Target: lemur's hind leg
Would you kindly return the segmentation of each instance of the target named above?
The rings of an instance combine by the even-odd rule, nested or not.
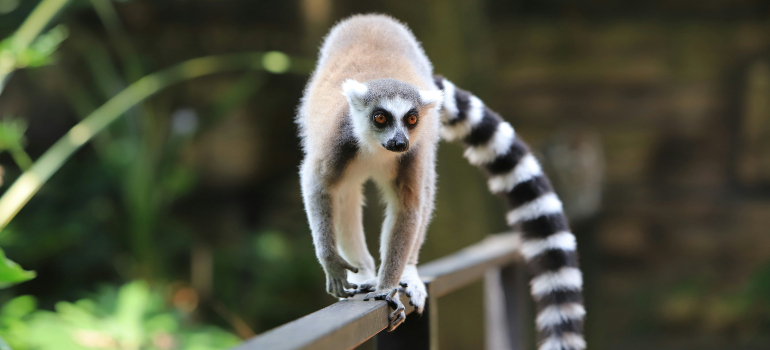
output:
[[[347,275],[349,283],[360,284],[364,282],[375,278],[375,265],[374,260],[367,247],[362,222],[362,207],[363,203],[362,184],[350,183],[352,184],[343,184],[337,193],[335,207],[335,228],[338,235],[337,245],[341,256],[347,261],[359,269],[358,274],[348,270]]]

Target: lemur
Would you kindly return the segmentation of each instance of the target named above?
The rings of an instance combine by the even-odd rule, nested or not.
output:
[[[581,330],[585,311],[581,301],[582,276],[578,266],[575,236],[570,231],[561,203],[532,153],[515,133],[511,125],[484,105],[480,99],[439,76],[434,77],[432,66],[418,41],[405,25],[385,15],[355,15],[335,25],[323,42],[317,64],[302,97],[297,117],[304,155],[300,170],[302,194],[318,259],[326,274],[326,292],[338,298],[348,298],[357,293],[367,293],[363,300],[385,300],[394,311],[389,316],[389,332],[405,320],[404,306],[399,300],[399,292],[405,293],[418,312],[422,312],[428,293],[417,272],[418,255],[433,211],[436,186],[436,153],[439,139],[461,140],[466,144],[465,157],[488,173],[490,190],[505,197],[510,207],[506,220],[512,226],[519,226],[523,234],[521,253],[532,273],[531,292],[538,306],[537,324],[540,350],[576,350],[585,348]],[[376,184],[386,205],[386,216],[382,227],[380,249],[381,263],[378,270],[367,248],[362,225],[362,185],[371,178]]]

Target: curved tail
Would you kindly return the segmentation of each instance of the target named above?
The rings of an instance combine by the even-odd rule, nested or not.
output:
[[[585,311],[582,301],[582,274],[579,270],[575,236],[571,232],[560,201],[545,174],[525,143],[517,137],[511,125],[490,109],[478,98],[467,91],[458,88],[441,76],[435,76],[435,83],[444,93],[444,103],[442,107],[442,138],[450,141],[461,140],[467,146],[464,155],[471,163],[484,169],[489,177],[488,184],[491,192],[504,196],[510,207],[506,218],[510,226],[520,225],[523,235],[521,252],[531,273],[531,293],[537,305],[536,325],[538,330],[539,350],[581,350],[587,348],[582,333],[582,327]]]

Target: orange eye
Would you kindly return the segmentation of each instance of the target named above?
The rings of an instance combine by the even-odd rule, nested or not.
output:
[[[383,124],[385,123],[387,119],[386,119],[385,115],[381,114],[376,114],[374,118],[375,122],[380,123],[378,124]]]
[[[418,119],[417,115],[410,115],[407,120],[408,124],[411,125],[415,125],[417,123]]]

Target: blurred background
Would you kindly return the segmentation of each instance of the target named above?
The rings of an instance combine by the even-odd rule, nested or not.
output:
[[[770,343],[770,2],[756,0],[540,1],[411,0],[374,3],[349,0],[121,0],[0,0],[0,119],[0,161],[4,191],[78,122],[116,119],[65,162],[61,152],[40,161],[58,170],[0,232],[0,245],[9,259],[0,270],[0,336],[14,349],[222,349],[335,302],[324,290],[324,275],[315,257],[300,194],[297,170],[302,157],[293,116],[323,35],[336,21],[355,13],[382,11],[407,23],[421,41],[437,72],[476,94],[508,120],[539,154],[564,201],[578,240],[586,280],[587,340],[592,349],[768,349]],[[503,204],[487,191],[483,174],[465,162],[460,145],[443,144],[439,152],[437,209],[420,260],[431,261],[505,229]],[[480,349],[483,345],[482,287],[480,283],[439,300],[441,349]],[[374,255],[383,210],[372,186],[367,186],[366,231]],[[202,70],[183,69],[161,76],[141,77],[192,59],[216,54],[204,67],[227,72],[191,79]],[[132,84],[124,110],[97,109]],[[69,134],[75,140],[83,128]]]

